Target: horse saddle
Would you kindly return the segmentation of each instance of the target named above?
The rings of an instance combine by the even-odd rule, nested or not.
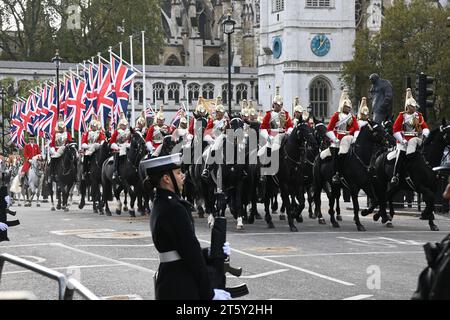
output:
[[[398,150],[393,150],[393,151],[388,153],[387,158],[388,161],[392,161],[392,160],[396,159]]]
[[[332,156],[330,148],[328,148],[324,150],[320,153],[320,158],[323,160],[327,158]]]

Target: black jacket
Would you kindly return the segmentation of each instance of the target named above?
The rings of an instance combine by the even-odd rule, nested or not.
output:
[[[158,252],[167,252],[176,250],[181,257],[181,260],[167,263],[160,263],[156,283],[156,299],[161,300],[171,299],[172,300],[211,300],[215,294],[211,287],[205,260],[204,254],[196,237],[191,212],[189,208],[189,204],[170,191],[158,188],[155,194],[150,222],[153,241]]]

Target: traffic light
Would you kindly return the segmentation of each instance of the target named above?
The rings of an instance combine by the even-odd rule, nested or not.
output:
[[[418,102],[421,109],[432,108],[434,105],[433,94],[434,96],[434,81],[435,81],[434,77],[428,76],[424,73],[420,73],[418,76]]]

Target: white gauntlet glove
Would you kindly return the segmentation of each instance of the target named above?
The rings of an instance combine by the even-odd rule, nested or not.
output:
[[[231,295],[227,291],[220,289],[214,289],[214,295],[213,300],[229,300],[231,299]]]
[[[0,231],[4,231],[8,230],[8,225],[4,223],[0,222]],[[212,299],[214,300],[218,300],[220,299]],[[214,298],[216,297],[216,293],[214,297]],[[226,299],[222,299],[220,300],[225,300]],[[221,289],[220,291],[222,291]]]

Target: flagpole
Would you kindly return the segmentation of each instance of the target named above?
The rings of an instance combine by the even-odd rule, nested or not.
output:
[[[146,84],[145,65],[145,31],[142,31],[142,67],[143,85],[143,107],[144,113],[146,110]]]
[[[131,85],[131,105],[132,109],[131,120],[134,125],[135,123],[135,109],[134,90],[134,78]],[[130,40],[130,63],[132,68],[134,68],[133,66],[134,62],[133,55],[133,47],[132,42],[133,36],[129,36]]]
[[[131,64],[127,63],[126,61],[122,60],[122,63],[126,65],[131,68],[131,69],[137,73],[142,74],[142,72],[136,68]],[[119,56],[113,52],[112,51],[112,55],[117,58],[121,59],[120,56]]]
[[[116,122],[116,119],[115,114],[117,101],[116,101],[111,111],[111,116],[110,127],[111,131],[115,126]],[[114,62],[113,61],[112,50],[112,46],[109,47],[110,59],[110,63]],[[113,66],[111,64],[110,67],[111,71],[113,70]],[[120,47],[120,53],[122,49]],[[120,45],[121,47],[121,43],[120,41]]]

